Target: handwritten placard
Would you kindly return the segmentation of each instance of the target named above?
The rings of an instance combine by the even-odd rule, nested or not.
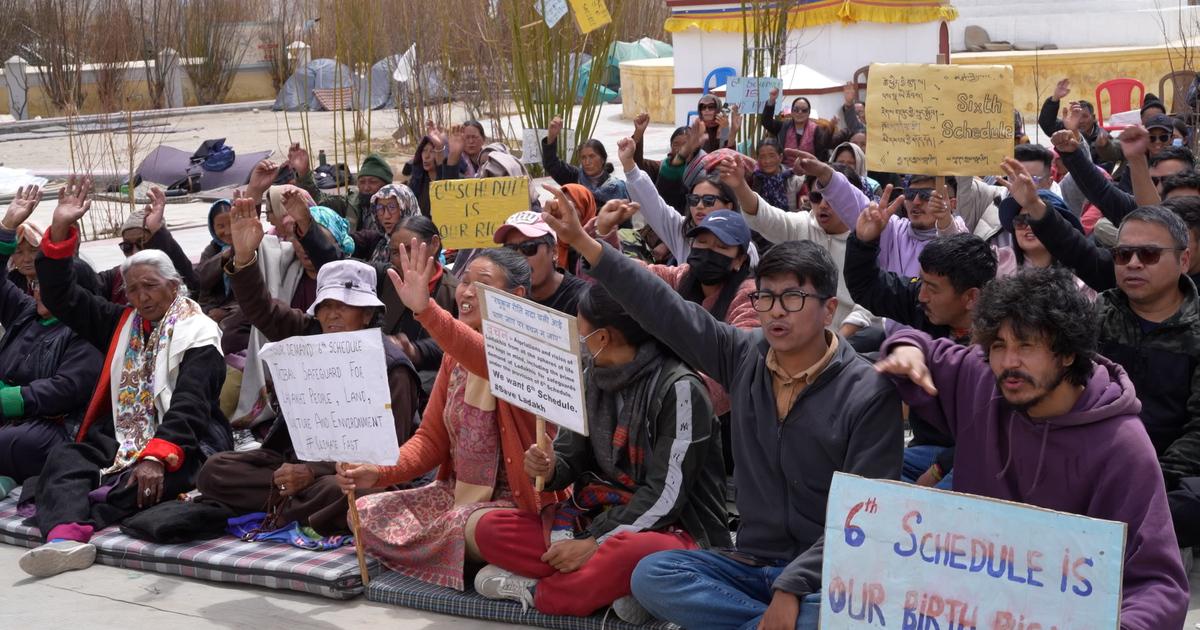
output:
[[[482,301],[483,331],[492,395],[544,418],[564,428],[587,436],[587,428],[583,389],[583,378],[576,321],[574,317],[476,282],[476,290],[485,297]]]
[[[544,129],[527,129],[522,129],[522,154],[520,160],[523,164],[540,164],[542,160],[542,142],[548,135],[548,131]],[[564,139],[574,137],[574,130],[565,127],[559,134],[560,143]],[[568,142],[565,161],[571,161],[574,149]]]
[[[260,355],[269,367],[275,392],[286,422],[298,458],[305,461],[338,461],[394,465],[399,454],[384,355],[383,340],[378,328],[353,332],[293,337],[263,346]]]
[[[1012,156],[1014,145],[1013,72],[1010,66],[970,66],[903,64],[872,64],[869,72],[866,107],[869,169],[906,174],[944,175],[990,175],[999,173],[1002,159]]]
[[[760,112],[768,99],[772,89],[778,89],[782,91],[782,80],[777,78],[759,77],[731,77],[726,84],[726,102],[731,106],[738,105],[741,113],[751,114]]]
[[[580,31],[585,34],[602,27],[611,22],[611,17],[604,0],[570,0],[570,4],[574,12]]]
[[[439,180],[430,184],[430,193],[432,218],[439,229],[443,244],[450,249],[476,248],[488,248],[497,246],[492,239],[494,233],[508,217],[517,212],[530,209],[528,178],[519,177],[501,177],[497,178],[484,178]]]
[[[1012,630],[1023,628],[1118,629],[1126,524],[1047,510],[1020,504],[837,473],[830,489],[825,527],[820,624],[821,630],[841,630],[892,627],[910,629],[943,628],[970,628]]]
[[[553,28],[568,12],[568,8],[566,0],[536,0],[534,3],[534,8],[544,19],[549,28]]]

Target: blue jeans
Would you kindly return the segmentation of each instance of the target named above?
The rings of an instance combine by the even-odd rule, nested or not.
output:
[[[938,456],[947,448],[933,445],[921,445],[904,448],[901,480],[908,483],[913,483],[934,464]],[[953,470],[934,487],[945,490],[952,490]]]
[[[747,565],[710,550],[660,551],[641,560],[631,578],[632,591],[639,603],[658,618],[667,620],[686,628],[741,628],[753,630],[760,622],[773,596],[773,583],[783,571],[783,566],[758,567]],[[796,625],[797,630],[816,630],[820,605],[820,594],[810,594],[803,599]]]

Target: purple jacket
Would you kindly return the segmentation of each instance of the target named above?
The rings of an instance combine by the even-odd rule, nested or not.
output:
[[[923,350],[939,397],[932,397],[906,379],[896,379],[902,399],[927,422],[949,431],[956,441],[954,490],[1127,524],[1121,617],[1121,630],[1147,630],[1182,627],[1189,603],[1188,587],[1167,503],[1163,478],[1152,444],[1138,415],[1141,409],[1132,384],[1121,367],[1101,357],[1074,409],[1067,415],[1036,421],[1009,407],[998,392],[992,371],[978,345],[960,346],[947,339],[933,340],[922,332],[904,329],[888,338],[880,353],[885,355],[898,345],[913,345]]]
[[[969,232],[961,217],[954,215],[952,225],[945,230],[932,229],[922,230],[913,228],[909,219],[893,215],[880,236],[880,250],[878,258],[880,268],[907,277],[919,277],[921,269],[918,258],[927,243],[939,236]],[[834,172],[830,184],[820,189],[834,211],[853,232],[860,212],[871,202],[864,193],[855,187],[840,173]]]

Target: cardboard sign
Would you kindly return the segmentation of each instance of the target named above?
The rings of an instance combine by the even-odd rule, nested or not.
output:
[[[574,12],[580,31],[585,34],[601,27],[611,22],[611,17],[604,0],[570,0],[570,4]]]
[[[438,226],[444,246],[451,249],[480,248],[497,247],[492,238],[494,233],[512,213],[530,209],[529,184],[527,177],[501,177],[497,178],[483,178],[440,180],[430,183],[430,193],[432,219]]]
[[[537,13],[543,17],[548,27],[552,28],[567,14],[568,10],[566,0],[536,0],[534,3],[534,8]]]
[[[869,72],[866,107],[869,169],[904,174],[980,176],[998,174],[1003,159],[1013,155],[1015,133],[1013,99],[1013,72],[1011,66],[969,66],[902,64],[872,64]]]
[[[838,473],[834,477],[829,495],[825,528],[820,629],[833,630],[889,627],[909,629],[956,628],[1016,630],[1020,628],[1119,629],[1125,530],[1125,523],[1100,520],[1003,501]]]
[[[395,465],[399,450],[387,376],[382,337],[378,328],[354,332],[292,337],[278,342],[263,345],[260,355],[269,367],[276,395],[285,419],[298,458],[305,461],[331,461]]]
[[[777,78],[741,77],[731,77],[726,84],[726,103],[731,106],[738,105],[741,113],[746,114],[753,114],[761,112],[764,105],[768,99],[772,89],[779,89],[782,93],[782,80]]]
[[[541,141],[548,136],[548,131],[544,129],[522,129],[522,152],[520,160],[522,164],[540,164],[542,160],[542,146]],[[564,139],[574,137],[574,130],[564,127],[559,134],[560,144]],[[572,160],[574,148],[568,145],[566,153],[565,161],[569,162]]]
[[[575,317],[476,282],[476,290],[482,297],[483,332],[492,395],[546,419],[561,427],[587,436],[587,427],[583,388],[583,373],[579,353],[580,344]]]

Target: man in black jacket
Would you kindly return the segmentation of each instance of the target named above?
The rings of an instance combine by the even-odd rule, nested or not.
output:
[[[709,375],[730,393],[737,504],[742,519],[735,550],[673,551],[653,554],[640,562],[630,583],[636,599],[652,613],[686,627],[752,627],[760,622],[769,627],[816,627],[826,505],[834,471],[876,478],[899,478],[902,447],[897,394],[865,358],[829,329],[836,306],[837,269],[827,251],[808,241],[778,244],[760,262],[756,270],[757,291],[751,296],[763,328],[747,332],[719,322],[698,305],[688,302],[632,259],[586,235],[567,196],[552,186],[557,198],[543,215],[561,239],[581,254],[591,267],[589,274],[605,287],[633,318],[691,366]],[[739,597],[713,597],[722,591],[739,593]]]
[[[1070,79],[1062,79],[1056,86],[1054,93],[1046,99],[1039,114],[1038,123],[1042,131],[1049,136],[1062,129],[1077,129],[1088,143],[1093,162],[1097,164],[1110,164],[1107,170],[1111,170],[1111,164],[1121,159],[1120,151],[1108,133],[1098,124],[1093,105],[1085,100],[1074,101],[1070,105],[1078,105],[1079,111],[1065,110],[1063,119],[1058,118],[1059,109],[1062,105],[1062,101],[1070,92]]]

